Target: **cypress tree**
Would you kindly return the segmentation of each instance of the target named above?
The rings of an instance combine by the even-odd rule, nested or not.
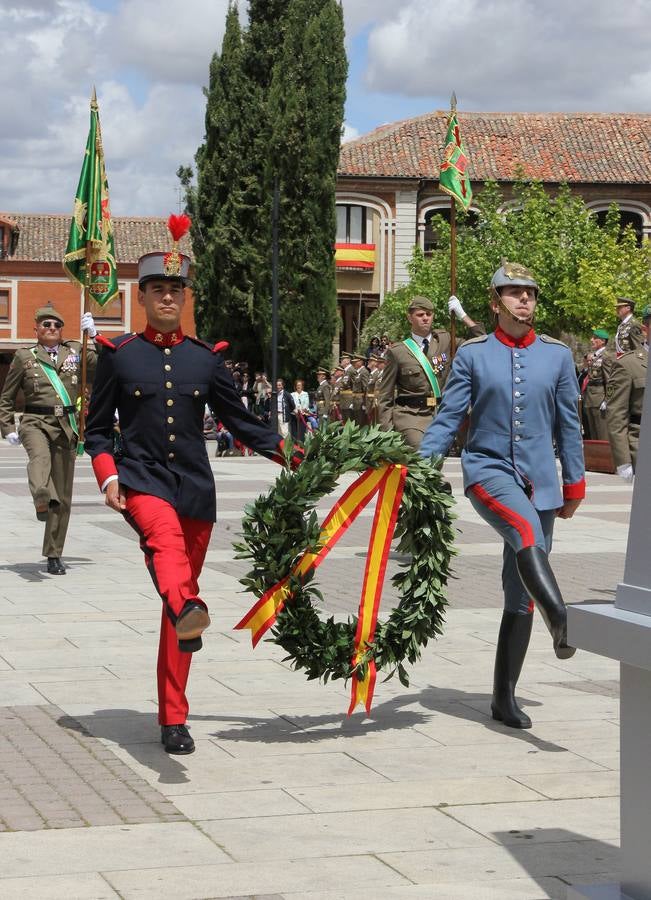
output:
[[[310,377],[314,365],[329,358],[335,329],[336,298],[333,255],[335,224],[334,190],[342,125],[346,70],[342,12],[337,0],[250,0],[248,30],[242,33],[235,4],[229,8],[221,55],[212,59],[207,97],[205,141],[196,154],[197,189],[189,188],[189,169],[180,168],[178,174],[186,188],[187,206],[194,220],[192,233],[196,264],[196,313],[199,332],[208,338],[226,337],[233,345],[233,355],[257,365],[270,359],[271,303],[271,210],[274,174],[279,176],[281,187],[280,255],[280,362],[283,375]]]
[[[336,233],[335,186],[340,147],[347,68],[342,10],[337,0],[291,0],[282,52],[274,68],[268,103],[272,128],[268,182],[273,176],[273,168],[278,172],[281,187],[280,244],[280,333],[279,352],[294,376],[310,377],[316,365],[330,359],[336,326],[336,293],[334,259],[334,245]]]

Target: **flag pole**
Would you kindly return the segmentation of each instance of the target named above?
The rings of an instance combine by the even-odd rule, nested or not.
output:
[[[450,295],[456,295],[457,258],[456,213],[456,202],[453,196],[450,196]],[[450,315],[450,331],[451,343],[450,354],[452,360],[456,352],[456,316],[453,311]],[[453,91],[451,98],[451,117],[456,111],[456,95]]]
[[[79,418],[78,455],[83,455],[84,449],[84,444],[86,409],[87,367],[88,339],[88,332],[84,330],[82,336],[81,371],[80,407]],[[90,277],[91,261],[89,258],[89,248],[87,244],[86,250],[85,271],[83,295],[84,296],[83,311],[85,313],[89,311],[90,288]],[[97,108],[97,99],[95,86],[93,86],[91,101],[91,112]]]

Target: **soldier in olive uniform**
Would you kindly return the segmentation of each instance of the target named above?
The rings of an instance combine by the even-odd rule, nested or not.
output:
[[[353,370],[351,378],[351,384],[353,392],[353,419],[358,426],[366,425],[368,421],[367,417],[366,396],[366,391],[370,374],[366,366],[366,357],[360,354],[353,354],[352,361]]]
[[[329,374],[329,370],[325,368],[321,367],[316,370],[318,385],[315,396],[316,407],[319,425],[324,427],[328,421],[330,412],[332,392],[332,388],[328,380]]]
[[[620,355],[642,347],[645,342],[645,336],[642,329],[641,323],[633,317],[635,306],[635,302],[629,298],[621,297],[616,300],[616,315],[621,320],[616,332],[615,343],[615,349],[618,356]]]
[[[340,405],[340,396],[341,388],[344,376],[344,370],[342,365],[336,365],[331,372],[331,387],[330,414],[330,421],[343,421]]]
[[[648,365],[648,335],[651,318],[651,304],[644,308],[642,329],[646,342],[642,347],[623,354],[613,363],[607,390],[607,417],[608,435],[617,473],[621,477],[628,482],[632,481],[635,470]]]
[[[608,430],[606,419],[607,396],[606,392],[609,374],[614,361],[614,356],[607,348],[609,333],[603,329],[597,329],[592,331],[591,344],[592,350],[588,357],[587,376],[587,384],[582,398],[583,406],[588,424],[589,438],[593,440],[608,441]]]
[[[8,372],[0,400],[0,428],[2,435],[12,445],[23,444],[28,456],[27,470],[29,486],[35,506],[37,519],[46,523],[42,552],[47,559],[48,574],[61,575],[67,571],[61,560],[70,516],[78,435],[77,404],[81,388],[81,344],[77,341],[63,341],[63,318],[50,304],[35,310],[36,345],[17,351]],[[15,401],[20,389],[24,393],[25,409],[17,433],[14,422]],[[87,356],[87,371],[90,384],[97,360],[95,349],[89,345]],[[96,333],[92,317],[88,312],[82,319],[82,329],[87,329],[92,338]]]
[[[338,392],[338,404],[341,415],[343,421],[346,422],[354,418],[353,399],[353,389],[352,389],[354,373],[350,355],[345,354],[341,358],[342,375],[339,379]]]
[[[366,389],[365,403],[368,423],[371,425],[377,424],[376,391],[377,382],[379,375],[378,364],[378,357],[376,353],[372,353],[368,361],[367,367],[369,371],[369,377]]]
[[[427,297],[415,296],[409,305],[407,315],[411,329],[411,336],[405,341],[395,343],[386,353],[386,366],[376,391],[378,400],[378,414],[380,427],[385,431],[398,430],[409,445],[418,450],[423,436],[434,416],[437,403],[449,374],[451,362],[451,340],[449,332],[444,330],[432,330],[433,304]],[[464,322],[472,336],[484,334],[484,329],[466,315],[457,297],[451,297],[448,303],[448,309]]]

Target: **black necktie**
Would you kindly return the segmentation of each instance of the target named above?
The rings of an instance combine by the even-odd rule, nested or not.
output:
[[[428,351],[429,347],[429,339],[425,338],[422,343],[422,350],[423,354],[427,356]]]

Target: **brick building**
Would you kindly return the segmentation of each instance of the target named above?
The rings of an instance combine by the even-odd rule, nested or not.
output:
[[[418,117],[386,125],[342,146],[337,183],[337,292],[342,321],[342,348],[353,350],[358,328],[388,292],[408,281],[406,266],[416,243],[427,252],[435,240],[428,223],[434,213],[448,214],[450,198],[438,190],[438,167],[443,157],[448,111],[438,111]],[[475,197],[488,179],[500,182],[508,199],[510,187],[521,172],[528,178],[539,180],[553,194],[563,181],[584,198],[596,215],[604,215],[612,202],[619,204],[624,222],[631,222],[641,241],[649,238],[651,227],[651,115],[559,113],[476,113],[460,111],[459,116]]]

